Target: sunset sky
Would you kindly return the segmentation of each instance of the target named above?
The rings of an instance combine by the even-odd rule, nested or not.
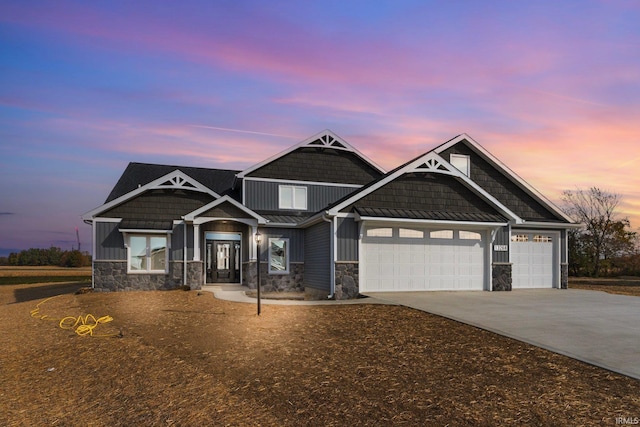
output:
[[[558,204],[563,190],[596,186],[622,195],[621,216],[629,216],[634,231],[640,226],[640,2],[631,0],[591,1],[240,1],[1,1],[0,8],[0,256],[31,247],[76,247],[75,227],[79,228],[83,250],[91,247],[90,229],[79,216],[102,204],[129,161],[241,170],[325,129],[330,129],[388,170],[463,132],[468,134],[539,191]]]

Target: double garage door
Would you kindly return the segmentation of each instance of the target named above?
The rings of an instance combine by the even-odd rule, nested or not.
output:
[[[487,257],[486,251],[487,233],[482,231],[450,229],[438,230],[404,227],[377,227],[365,227],[362,241],[361,291],[408,291],[431,290],[485,290]]]
[[[525,288],[550,288],[554,286],[555,270],[554,263],[557,235],[531,232],[525,232],[513,231],[511,239],[512,283],[512,289]]]

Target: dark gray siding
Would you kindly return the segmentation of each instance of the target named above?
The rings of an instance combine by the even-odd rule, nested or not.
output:
[[[290,262],[304,262],[304,230],[300,229],[278,228],[260,228],[259,231],[262,235],[261,253],[260,260],[267,263],[268,259],[269,238],[288,238],[290,247]]]
[[[509,247],[511,235],[510,231],[510,227],[506,226],[499,229],[496,234],[493,245],[505,245]],[[493,262],[502,263],[509,263],[509,251],[497,251],[493,250]]]
[[[338,218],[337,223],[337,261],[358,261],[359,224],[352,218]]]
[[[94,225],[95,229],[96,249],[94,256],[96,260],[126,260],[127,255],[123,236],[118,228],[119,222],[95,222]]]
[[[170,259],[173,260],[179,261],[183,260],[184,244],[184,225],[180,224],[173,226],[173,232],[171,236],[171,250]]]
[[[310,287],[316,289],[330,291],[331,273],[331,223],[323,222],[315,225],[305,230],[305,264],[304,283],[306,287]]]
[[[539,221],[556,221],[567,222],[555,214],[545,207],[517,184],[504,174],[494,165],[487,161],[473,150],[463,141],[461,141],[440,154],[448,162],[452,153],[466,155],[470,156],[470,178],[490,194],[523,219]]]
[[[567,244],[568,246],[567,237],[567,230],[561,230],[560,237],[560,244],[559,248],[560,252],[560,262],[562,263],[566,263],[568,262],[567,257]]]
[[[275,179],[326,182],[329,177],[330,182],[365,185],[382,175],[379,171],[352,152],[323,148],[306,148],[302,147],[275,160],[250,173],[249,176]]]
[[[279,192],[278,187],[283,183],[245,180],[245,203],[248,208],[259,211],[279,211]],[[326,207],[330,204],[357,190],[357,188],[351,187],[327,186],[306,184],[307,190],[307,212],[316,212]],[[291,210],[281,211],[284,212],[291,212]]]

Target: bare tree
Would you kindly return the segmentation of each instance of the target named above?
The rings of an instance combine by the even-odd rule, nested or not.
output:
[[[613,255],[617,255],[628,246],[627,235],[623,231],[629,224],[628,219],[618,219],[617,209],[621,199],[621,195],[601,190],[595,186],[587,190],[578,189],[574,191],[568,190],[563,192],[563,199],[566,205],[567,212],[578,222],[584,224],[584,229],[576,232],[572,240],[580,246],[575,252],[580,252],[582,256],[588,265],[586,266],[588,274],[596,277],[600,275],[602,262]]]

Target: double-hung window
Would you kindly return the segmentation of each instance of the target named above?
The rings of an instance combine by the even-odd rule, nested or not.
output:
[[[127,236],[128,243],[127,250],[128,273],[152,273],[163,274],[167,272],[168,256],[168,239],[166,234],[158,235],[131,234]]]
[[[289,274],[289,239],[285,238],[269,238],[269,245],[268,257],[269,261],[269,274]]]
[[[307,189],[305,186],[283,185],[279,185],[279,208],[284,209],[307,210]]]

